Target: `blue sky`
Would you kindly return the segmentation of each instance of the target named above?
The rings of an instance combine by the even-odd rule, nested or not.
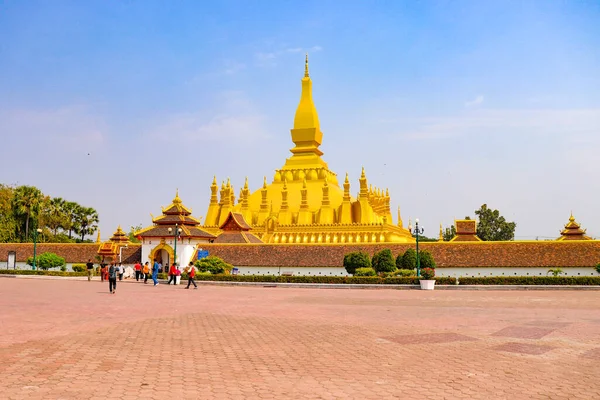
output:
[[[400,204],[404,220],[419,217],[429,236],[436,236],[441,222],[446,226],[486,203],[517,223],[517,238],[556,237],[572,211],[593,236],[600,237],[598,162],[600,131],[600,1],[229,1],[211,2],[181,1],[0,1],[0,135],[4,146],[0,182],[38,186],[46,193],[93,206],[100,212],[102,236],[107,238],[118,226],[147,225],[173,197],[176,189],[198,217],[205,215],[213,173],[220,181],[230,177],[237,190],[247,176],[253,190],[283,164],[292,146],[289,134],[300,92],[304,53],[309,52],[314,97],[324,134],[322,149],[331,169],[340,175],[349,172],[356,193],[361,166],[365,166],[370,183],[390,190],[394,210]]]

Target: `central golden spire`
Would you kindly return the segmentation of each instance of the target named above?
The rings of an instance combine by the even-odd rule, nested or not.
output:
[[[320,126],[317,111],[312,98],[312,82],[309,75],[308,64],[308,55],[306,55],[304,76],[301,81],[302,86],[301,97],[299,104],[297,108],[294,120],[294,129],[315,129],[319,132]]]

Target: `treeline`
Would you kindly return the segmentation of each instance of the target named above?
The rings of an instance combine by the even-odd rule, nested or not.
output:
[[[36,233],[38,242],[58,242],[63,243],[92,241],[86,240],[86,236],[93,235],[98,229],[99,218],[96,210],[62,198],[44,195],[39,189],[33,186],[15,186],[0,184],[0,242],[33,242]],[[39,228],[41,232],[37,233]]]

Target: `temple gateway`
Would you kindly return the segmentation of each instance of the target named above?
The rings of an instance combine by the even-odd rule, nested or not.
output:
[[[296,111],[291,136],[294,147],[290,150],[292,154],[281,168],[276,170],[271,183],[264,177],[262,187],[254,192],[250,191],[247,178],[236,203],[235,191],[229,179],[218,186],[216,177],[212,181],[210,201],[203,229],[215,235],[219,235],[231,212],[243,217],[245,223],[252,228],[252,233],[264,243],[289,243],[293,244],[340,243],[413,242],[413,237],[403,225],[399,210],[397,224],[393,224],[389,191],[370,186],[363,167],[359,180],[359,191],[357,197],[352,196],[350,190],[351,185],[347,172],[341,187],[337,174],[330,170],[327,164],[322,158],[323,152],[319,149],[323,137],[316,108],[312,96],[312,83],[309,73],[307,56],[305,63],[304,76],[301,81],[302,88],[300,101]]]

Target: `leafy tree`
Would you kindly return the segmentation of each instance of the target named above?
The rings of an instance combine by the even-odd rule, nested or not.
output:
[[[425,250],[421,250],[419,253],[419,260],[421,269],[426,268],[435,269],[436,265],[436,264],[432,255],[429,251]]]
[[[487,204],[483,204],[480,209],[475,211],[475,213],[479,219],[477,226],[477,236],[484,241],[503,241],[514,240],[514,234],[516,226],[516,223],[512,222],[507,222],[503,216],[501,216],[499,210],[493,210],[487,207]]]
[[[74,202],[66,201],[63,205],[64,215],[65,219],[63,229],[68,232],[69,239],[72,239],[73,232],[77,230],[77,216],[78,210],[81,206]]]
[[[443,240],[445,241],[449,241],[453,239],[456,235],[456,229],[454,225],[450,225],[452,226],[450,228],[446,228],[445,232],[443,232]]]
[[[76,231],[81,237],[81,241],[84,241],[85,235],[91,235],[97,230],[98,226],[99,219],[97,211],[93,208],[87,207],[83,207],[79,206],[75,214]]]
[[[366,252],[360,252],[355,252],[349,253],[344,256],[343,264],[348,274],[355,274],[356,269],[361,268],[371,268],[371,260]]]
[[[372,262],[372,266],[375,271],[379,273],[386,272],[392,272],[396,270],[396,264],[394,258],[390,249],[384,249],[374,255]]]
[[[195,265],[200,272],[209,272],[213,274],[229,274],[233,267],[232,265],[226,262],[220,258],[215,256],[209,256],[196,261]]]
[[[20,237],[26,242],[29,238],[30,222],[33,216],[36,216],[39,209],[40,204],[43,200],[43,194],[39,189],[33,186],[20,186],[15,189],[12,200],[12,207],[15,214],[24,219],[24,225],[25,231],[23,236]]]
[[[140,241],[135,234],[135,232],[139,231],[144,228],[143,227],[142,224],[138,224],[137,226],[131,226],[130,229],[128,236],[129,236],[129,241],[133,243],[140,243]]]
[[[416,268],[416,253],[415,249],[411,248],[410,248],[405,251],[405,252],[402,257],[402,269],[408,269],[412,270]]]
[[[399,253],[396,258],[395,262],[396,264],[396,268],[399,270],[403,268],[402,265],[402,263],[403,253]]]
[[[53,234],[54,236],[58,235],[58,229],[64,229],[67,224],[67,217],[65,209],[65,200],[59,197],[57,198],[52,198],[45,203],[43,211],[45,215],[45,226],[47,226]]]
[[[14,187],[2,184],[0,184],[0,242],[14,242],[18,240],[17,231],[17,221],[13,213],[12,202],[14,190]]]
[[[36,257],[36,267],[43,270],[47,270],[51,268],[61,267],[66,265],[64,258],[59,256],[54,253],[49,252],[45,252]],[[26,261],[27,265],[33,266],[33,257],[29,257]]]

